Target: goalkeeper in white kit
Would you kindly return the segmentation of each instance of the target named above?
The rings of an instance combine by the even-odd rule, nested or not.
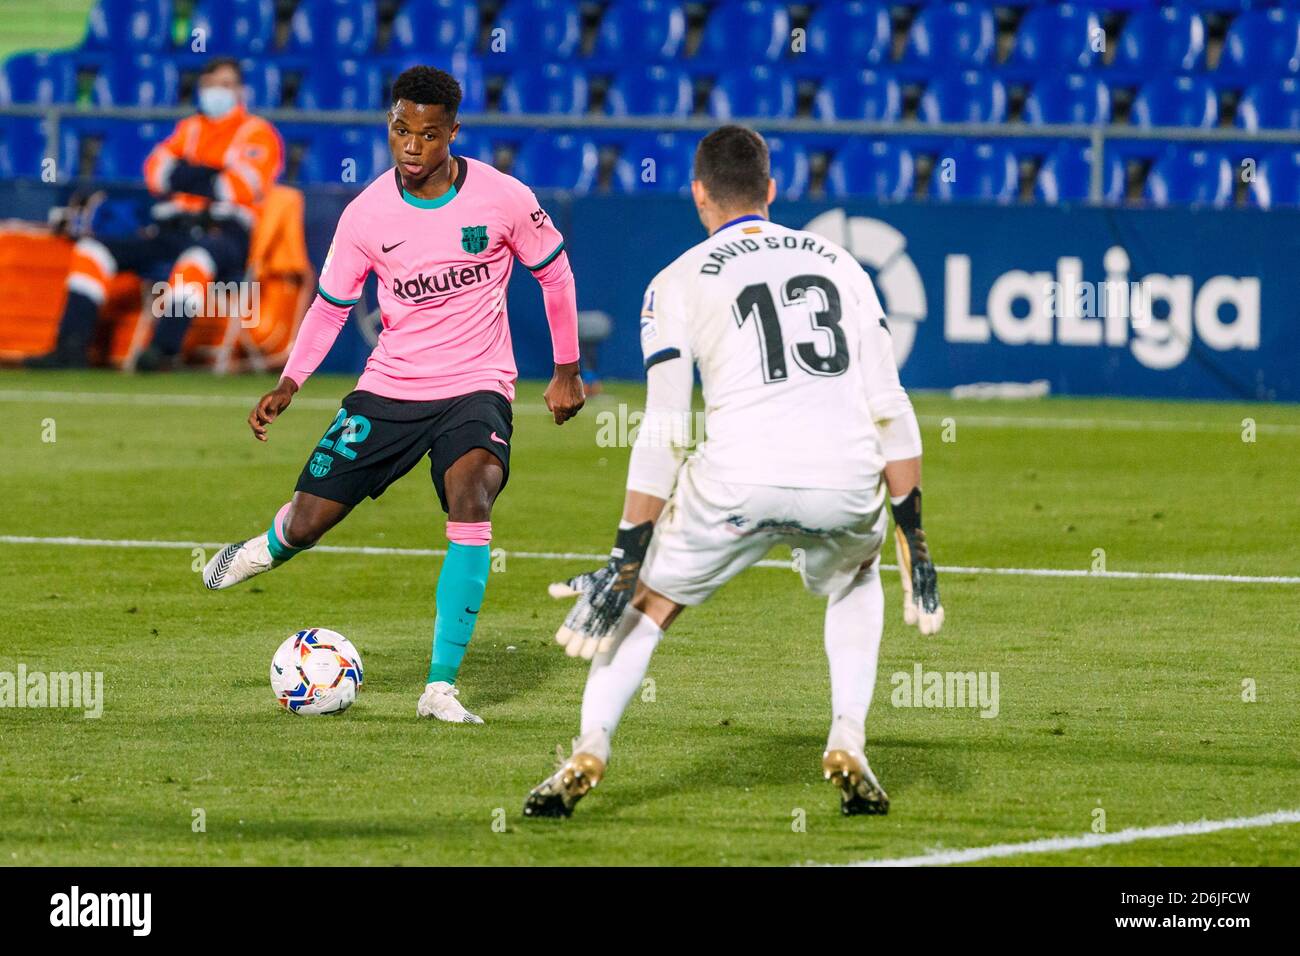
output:
[[[865,732],[883,624],[883,595],[878,572],[889,509],[893,511],[905,600],[905,620],[927,634],[937,633],[945,618],[921,522],[921,436],[911,404],[900,383],[884,314],[870,279],[850,254],[825,238],[769,222],[766,210],[775,193],[765,140],[742,126],[724,126],[702,139],[695,157],[693,197],[709,238],[683,254],[651,281],[642,304],[641,336],[647,374],[646,414],[631,454],[624,511],[607,566],[551,588],[552,596],[579,598],[556,636],[570,655],[592,658],[573,755],[528,795],[524,811],[527,816],[564,816],[604,775],[616,726],[646,673],[654,649],[683,608],[699,604],[780,542],[802,551],[802,580],[811,592],[828,597],[823,636],[831,677],[832,721],[822,762],[824,776],[839,788],[843,814],[886,813],[890,801],[866,761]],[[698,365],[703,388],[707,439],[687,458],[694,365]]]

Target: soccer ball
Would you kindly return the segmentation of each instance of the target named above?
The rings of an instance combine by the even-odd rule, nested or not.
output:
[[[349,640],[336,632],[321,628],[311,628],[300,631],[285,640],[274,654],[270,670],[271,687],[280,705],[291,712],[302,715],[339,714],[351,706],[364,679],[360,654]]]

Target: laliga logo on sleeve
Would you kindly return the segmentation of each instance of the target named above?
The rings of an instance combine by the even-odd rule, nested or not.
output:
[[[843,247],[868,269],[886,314],[896,360],[900,368],[905,364],[915,340],[916,323],[925,320],[927,308],[924,286],[918,270],[904,250],[906,243],[905,237],[896,229],[883,221],[861,216],[847,217],[843,209],[837,208],[819,215],[804,226],[805,230],[820,234]]]

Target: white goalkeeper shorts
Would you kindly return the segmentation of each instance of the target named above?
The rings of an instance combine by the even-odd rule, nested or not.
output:
[[[655,529],[639,578],[648,588],[684,606],[699,605],[731,579],[766,556],[778,544],[792,548],[791,569],[799,571],[806,589],[817,595],[831,595],[847,587],[863,567],[877,563],[888,526],[884,480],[868,480],[866,489],[852,491],[768,486],[716,481],[706,476],[699,458],[689,458],[682,468],[675,489]]]

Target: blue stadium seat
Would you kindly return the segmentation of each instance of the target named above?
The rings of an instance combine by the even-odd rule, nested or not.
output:
[[[1035,83],[1024,107],[1024,119],[1031,124],[1104,124],[1110,121],[1111,115],[1109,90],[1104,82],[1093,74],[1055,74],[1044,76]]]
[[[892,76],[867,69],[852,73],[836,75],[827,80],[815,96],[813,107],[814,115],[823,120],[862,120],[884,122],[896,120],[900,117],[902,98],[900,85]]]
[[[1092,147],[1083,142],[1064,141],[1047,157],[1039,170],[1034,190],[1036,198],[1050,204],[1088,200],[1090,188]],[[1123,163],[1112,149],[1103,152],[1103,201],[1108,204],[1120,204],[1125,193],[1125,173]]]
[[[290,22],[290,36],[287,48],[290,52],[345,58],[363,56],[371,52],[374,45],[377,26],[377,12],[375,0],[301,0]]]
[[[828,167],[826,184],[828,193],[834,200],[861,196],[883,201],[898,201],[908,198],[913,190],[915,174],[912,154],[889,138],[874,141],[856,140],[849,142],[838,151]]]
[[[551,63],[521,67],[511,74],[502,91],[501,100],[501,111],[514,114],[547,113],[578,115],[585,113],[588,105],[588,82],[582,70],[566,64]]]
[[[696,58],[706,62],[711,61],[721,64],[732,64],[738,60],[749,61],[760,60],[775,61],[781,58],[791,41],[790,19],[785,7],[767,3],[762,0],[726,0],[712,11],[706,21]]]
[[[1017,31],[1010,63],[1049,71],[1082,69],[1092,65],[1097,56],[1094,50],[1094,39],[1101,35],[1101,20],[1092,9],[1071,3],[1037,6],[1026,11]]]
[[[588,137],[567,133],[538,133],[527,140],[515,156],[512,174],[536,189],[561,189],[580,194],[588,193],[595,188],[599,161],[598,149]]]
[[[945,200],[983,200],[1005,204],[1017,199],[1019,188],[1018,165],[1015,156],[1009,148],[999,143],[958,141],[940,153],[936,160],[931,177],[930,195]]]
[[[797,103],[796,87],[792,79],[772,67],[761,64],[728,72],[719,76],[710,96],[710,114],[716,118],[725,120],[740,117],[786,118],[794,115]]]
[[[654,115],[668,117],[681,117],[689,115],[693,108],[693,88],[689,76],[679,68],[667,65],[653,64],[645,67],[632,67],[618,74],[608,89],[605,103],[607,112],[613,116],[637,116]]]
[[[77,90],[76,68],[71,57],[61,53],[34,52],[13,55],[5,63],[0,75],[0,105],[17,104],[49,105],[55,103],[69,103],[75,101]]]
[[[807,149],[800,141],[783,136],[774,135],[766,137],[770,155],[771,174],[776,183],[777,198],[791,200],[801,199],[807,191],[811,177],[811,164]]]
[[[455,155],[468,157],[492,165],[495,157],[495,149],[490,133],[480,128],[476,124],[472,130],[463,124],[450,151]]]
[[[471,52],[474,48],[478,38],[480,11],[474,0],[405,0],[393,21],[388,50],[394,53],[442,54],[452,52]]]
[[[1139,72],[1145,76],[1160,72],[1184,72],[1196,69],[1203,59],[1206,35],[1204,24],[1199,15],[1183,6],[1163,6],[1136,10],[1125,23],[1116,55],[1115,66]]]
[[[820,5],[809,20],[807,28],[807,51],[809,56],[828,64],[840,65],[873,66],[889,62],[892,38],[890,17],[886,3],[850,0],[842,3],[827,3]]]
[[[1251,185],[1249,197],[1252,203],[1264,209],[1279,207],[1300,207],[1300,148],[1286,147],[1265,156],[1259,165],[1256,178]]]
[[[571,57],[577,49],[581,38],[581,24],[576,2],[572,0],[511,0],[497,17],[488,46],[488,52],[521,57],[531,61],[546,59],[561,61]],[[499,42],[504,45],[499,50],[495,44]]]
[[[305,183],[336,184],[360,188],[393,165],[385,131],[378,127],[317,127],[311,135],[299,172],[299,180]]]
[[[206,53],[212,55],[258,56],[269,52],[273,47],[275,24],[275,0],[201,0],[194,12],[190,31],[202,30]]]
[[[1171,146],[1151,168],[1143,192],[1144,198],[1157,207],[1179,204],[1207,205],[1220,207],[1232,202],[1234,184],[1232,167],[1227,158],[1216,150]]]
[[[1007,95],[1002,82],[995,77],[978,71],[970,70],[952,74],[943,74],[935,78],[926,89],[920,102],[920,116],[923,121],[932,123],[982,122],[989,123],[1002,122],[1006,117]]]
[[[90,11],[83,49],[90,51],[107,51],[125,54],[162,51],[171,44],[173,5],[171,0],[98,0]]]
[[[1270,9],[1246,11],[1234,19],[1226,35],[1219,68],[1254,75],[1261,73],[1300,73],[1300,10]]]
[[[1238,126],[1251,131],[1263,129],[1300,129],[1300,78],[1288,77],[1279,80],[1267,80],[1248,88],[1238,106],[1236,121]]]
[[[7,178],[39,175],[44,136],[40,126],[42,121],[36,118],[0,116],[0,176]]]
[[[336,60],[323,58],[316,60],[315,64],[303,78],[297,94],[297,104],[301,109],[316,110],[367,110],[380,108],[382,96],[382,76],[378,66],[371,62],[359,60]]]
[[[700,137],[691,134],[661,133],[628,138],[624,144],[614,168],[614,181],[619,191],[625,193],[688,193],[692,176],[694,151]]]
[[[996,43],[996,23],[991,9],[980,3],[973,3],[972,2],[934,3],[924,8],[912,23],[907,42],[907,58],[938,67],[984,65],[992,60]]]
[[[251,108],[258,110],[277,108],[281,105],[282,78],[279,66],[267,58],[240,60],[247,105]]]
[[[138,182],[142,179],[145,159],[156,145],[170,135],[171,127],[164,123],[151,123],[137,124],[133,122],[114,121],[104,125],[102,132],[102,140],[95,170],[97,177],[113,181]]]
[[[629,63],[643,63],[675,58],[682,50],[687,30],[687,19],[682,5],[674,0],[616,0],[605,13],[601,21],[595,51],[597,55]]]
[[[1132,106],[1132,121],[1139,126],[1163,126],[1214,127],[1218,118],[1218,105],[1215,90],[1205,78],[1188,76],[1165,76],[1150,80],[1140,88]]]
[[[171,106],[177,103],[179,87],[179,75],[175,64],[170,60],[154,54],[139,54],[132,57],[111,59],[94,81],[93,98],[96,104],[102,106]]]

